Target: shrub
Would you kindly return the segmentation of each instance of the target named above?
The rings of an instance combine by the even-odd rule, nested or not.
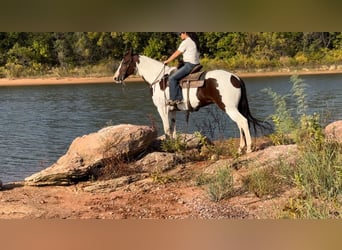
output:
[[[284,164],[283,160],[279,159],[279,163],[273,166],[269,166],[260,168],[256,168],[248,175],[242,179],[243,184],[243,188],[248,190],[250,192],[254,193],[257,197],[261,197],[265,196],[270,195],[274,196],[278,194],[283,190],[284,186],[292,184],[291,179],[293,175],[293,167],[287,164]]]
[[[302,52],[298,52],[295,56],[294,59],[295,57],[295,61],[297,65],[303,65],[307,64],[309,60],[307,56]]]
[[[335,141],[327,140],[318,143],[314,138],[310,141],[306,140],[305,147],[303,146],[300,152],[300,156],[298,160],[295,176],[295,182],[301,189],[305,196],[322,197],[326,199],[334,199],[341,195],[342,189],[342,145]]]
[[[287,202],[285,206],[281,212],[278,218],[295,219],[317,219],[338,218],[342,218],[341,208],[335,207],[334,203],[326,203],[325,201],[321,201],[314,199],[310,198],[303,199],[299,198],[291,199]]]
[[[269,89],[262,90],[270,95],[276,108],[274,114],[270,116],[270,117],[274,124],[275,132],[269,136],[275,145],[289,144],[295,142],[298,143],[303,143],[307,139],[315,138],[316,142],[322,141],[324,137],[322,128],[320,124],[320,117],[318,114],[306,115],[308,105],[307,104],[305,89],[307,86],[305,82],[297,76],[295,75],[289,78],[293,85],[290,94],[282,96]],[[290,110],[287,105],[289,101],[290,96],[295,96],[296,109]]]
[[[213,201],[217,202],[223,199],[231,197],[234,193],[233,182],[233,176],[230,168],[228,167],[224,167],[219,169],[215,175],[214,175],[212,180],[209,184],[208,189],[209,198]]]
[[[181,134],[177,133],[176,138],[166,139],[162,141],[161,146],[162,150],[168,152],[174,152],[181,153],[185,152],[186,148],[186,143],[184,139],[182,138]]]
[[[292,116],[290,111],[287,107],[287,100],[286,102],[287,95],[283,96],[276,93],[270,89],[266,89],[263,91],[270,95],[272,99],[275,106],[275,113],[272,115],[270,117],[274,124],[275,132],[270,135],[272,142],[276,145],[283,145],[292,143],[293,141],[290,136],[290,134],[295,128],[295,122]]]

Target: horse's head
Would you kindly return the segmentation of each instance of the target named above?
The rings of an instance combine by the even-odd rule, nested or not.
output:
[[[138,60],[138,55],[134,55],[132,51],[132,49],[130,49],[124,56],[120,64],[113,77],[113,80],[117,83],[121,83],[129,76],[136,73],[136,63]]]

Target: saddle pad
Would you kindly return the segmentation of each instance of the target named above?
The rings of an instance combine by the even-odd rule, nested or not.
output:
[[[204,80],[182,80],[180,84],[181,88],[195,88],[202,87],[204,84]]]
[[[187,76],[180,81],[180,86],[183,88],[195,88],[203,86],[204,82],[204,72],[196,72],[198,73],[193,73]]]

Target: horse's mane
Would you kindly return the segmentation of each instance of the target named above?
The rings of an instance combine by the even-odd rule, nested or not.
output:
[[[161,70],[163,66],[163,62],[157,60],[143,55],[139,55],[139,60],[140,60],[148,62],[149,66],[150,69],[153,70],[159,71]],[[170,72],[171,70],[175,68],[176,67],[170,67],[166,65],[165,68],[165,72],[166,74]]]
[[[152,63],[160,67],[160,65],[161,67],[163,63],[157,60],[144,55],[139,55],[139,58],[145,60],[149,61],[149,63]]]

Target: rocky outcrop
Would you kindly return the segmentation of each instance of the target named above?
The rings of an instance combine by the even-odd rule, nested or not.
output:
[[[156,129],[151,127],[126,124],[112,126],[101,129],[97,132],[82,136],[75,139],[70,146],[66,154],[59,158],[58,161],[51,166],[37,173],[30,176],[25,179],[25,184],[38,186],[45,185],[68,185],[76,183],[80,181],[89,179],[90,175],[97,169],[103,167],[104,161],[113,160],[132,159],[146,150],[149,146],[157,137],[157,133]]]
[[[325,130],[325,134],[327,138],[335,140],[339,142],[340,143],[342,143],[342,120],[341,120],[330,123],[326,126]]]

